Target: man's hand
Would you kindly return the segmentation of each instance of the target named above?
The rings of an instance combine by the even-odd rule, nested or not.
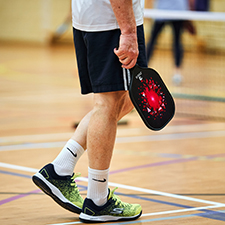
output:
[[[137,37],[136,33],[132,33],[134,34],[121,34],[120,39],[118,51],[117,49],[114,49],[114,53],[118,56],[119,60],[122,64],[122,67],[128,69],[130,69],[135,66],[139,52],[138,49]]]
[[[133,9],[132,0],[110,0],[111,4],[113,10],[119,26],[121,31],[121,33],[118,50],[114,48],[114,53],[118,56],[119,60],[122,64],[122,67],[128,69],[132,68],[136,63],[139,52],[138,47],[136,29],[136,23],[134,14]]]

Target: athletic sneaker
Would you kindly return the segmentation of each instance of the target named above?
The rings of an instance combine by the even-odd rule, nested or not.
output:
[[[48,195],[56,202],[61,206],[66,209],[70,211],[75,213],[80,214],[82,209],[83,203],[83,199],[80,194],[77,186],[74,180],[77,177],[81,175],[79,174],[74,174],[71,176],[60,176],[55,172],[53,164],[49,164],[45,166],[38,172],[32,177],[33,182],[44,192]]]
[[[114,191],[118,188],[115,188],[112,192],[109,188],[109,193],[107,202],[103,206],[99,206],[95,205],[93,201],[90,199],[85,199],[83,206],[82,211],[79,217],[80,220],[85,223],[104,222],[109,222],[125,220],[132,220],[136,219],[141,216],[142,212],[142,207],[138,204],[131,204],[122,202],[119,197],[114,194]]]
[[[177,86],[178,86],[182,83],[183,79],[182,75],[181,75],[177,73],[173,75],[172,80],[173,84]]]

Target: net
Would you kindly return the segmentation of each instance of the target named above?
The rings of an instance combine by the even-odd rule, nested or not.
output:
[[[185,24],[193,25],[191,30],[187,28],[183,28],[182,37],[183,51],[183,59],[179,73],[180,73],[182,80],[178,79],[178,81],[174,75],[176,72],[173,51],[173,28],[168,24],[163,28],[158,37],[155,45],[153,54],[149,61],[149,66],[157,70],[161,75],[163,79],[167,84],[175,99],[176,103],[176,113],[181,115],[182,114],[206,118],[225,119],[225,33],[225,13],[204,12],[184,11],[173,11],[149,9],[145,9],[145,22],[144,22],[146,38],[146,45],[151,37],[151,30],[155,19],[164,19],[169,20],[173,19],[185,21]],[[194,27],[196,31],[196,34],[190,33]]]

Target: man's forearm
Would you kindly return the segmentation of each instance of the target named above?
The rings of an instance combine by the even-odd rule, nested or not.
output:
[[[123,68],[129,69],[133,67],[136,63],[139,52],[138,49],[137,37],[136,22],[133,9],[132,0],[110,0],[114,13],[121,31],[120,39],[119,43],[119,47],[118,49],[114,48],[114,53],[118,56],[119,60],[121,63]]]
[[[110,0],[111,4],[113,10],[119,26],[122,34],[127,34],[136,33],[136,23],[134,13],[133,11],[132,0]]]

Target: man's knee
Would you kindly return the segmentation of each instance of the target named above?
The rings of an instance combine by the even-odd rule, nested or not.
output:
[[[128,92],[124,91],[116,91],[118,92],[99,93],[94,95],[94,111],[99,110],[104,111],[102,112],[107,113],[111,116],[116,118],[115,119],[119,118],[122,112],[124,112],[132,110],[132,102],[131,104],[128,100],[129,96],[128,97]]]

